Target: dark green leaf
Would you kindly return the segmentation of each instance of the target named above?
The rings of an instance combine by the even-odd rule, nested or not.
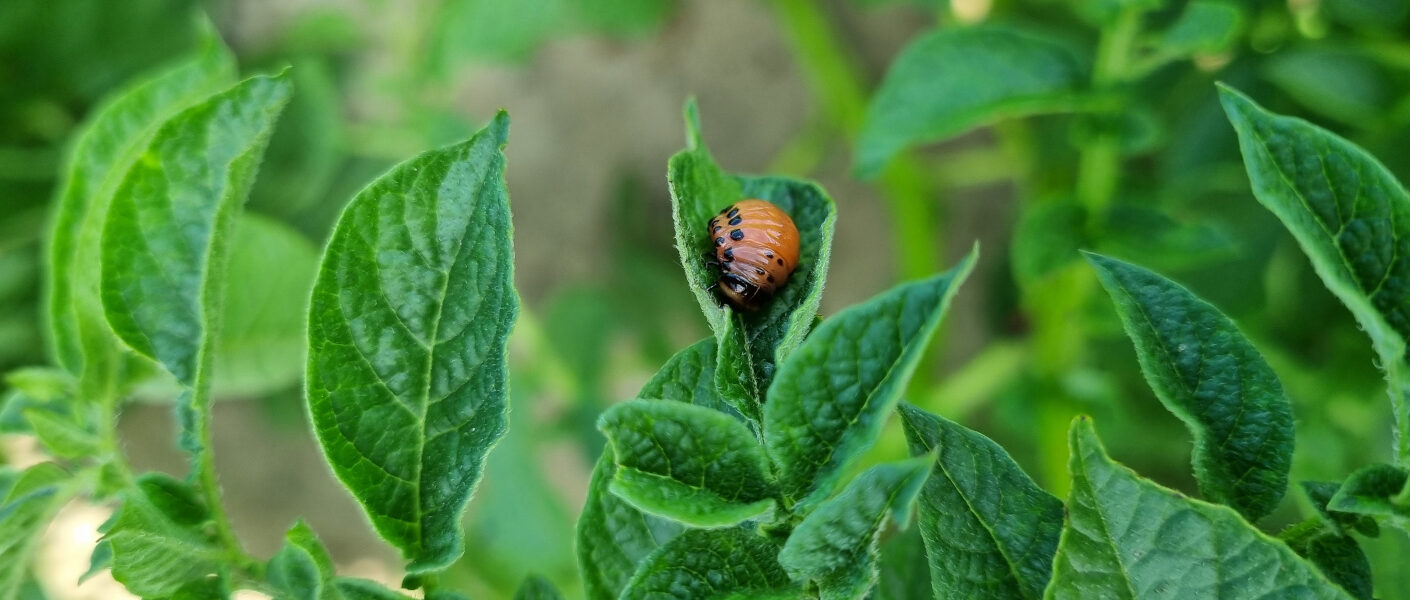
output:
[[[778,556],[778,561],[792,578],[816,583],[823,600],[846,600],[863,598],[876,583],[879,539],[888,516],[902,529],[907,528],[913,506],[934,465],[935,458],[932,454],[904,461],[878,465],[865,471],[836,496],[822,503],[794,529]]]
[[[591,600],[612,600],[617,598],[639,565],[649,554],[681,532],[683,528],[677,523],[642,513],[608,490],[615,476],[616,466],[612,450],[608,445],[594,468],[585,504],[577,525],[577,552],[587,598]],[[720,410],[730,410],[714,390],[716,349],[714,338],[707,338],[674,355],[644,386],[637,396],[684,402]]]
[[[101,541],[96,544],[90,557],[90,563],[89,567],[79,578],[77,582],[80,585],[93,576],[103,571],[110,570],[112,563],[112,551],[111,544],[107,541]]]
[[[681,402],[665,402],[657,400],[635,400],[613,406],[602,415],[597,426],[608,437],[617,465],[611,491],[641,510],[698,527],[720,527],[762,517],[773,510],[775,490],[769,478],[769,465],[763,449],[743,423],[722,412]]]
[[[1400,95],[1392,75],[1371,56],[1354,48],[1319,45],[1298,47],[1275,53],[1268,58],[1263,69],[1263,77],[1317,116],[1372,130],[1382,125],[1387,114],[1393,110]]]
[[[183,112],[162,125],[141,157],[131,167],[114,196],[103,231],[102,254],[102,301],[109,322],[122,340],[139,353],[160,362],[187,389],[178,405],[182,426],[182,447],[193,454],[201,453],[201,432],[208,428],[210,365],[221,312],[223,276],[229,239],[274,123],[290,95],[290,86],[283,77],[254,77]]]
[[[1111,207],[1106,217],[1100,238],[1093,245],[1098,251],[1124,257],[1152,268],[1178,270],[1204,266],[1219,261],[1228,260],[1238,255],[1239,246],[1230,235],[1210,222],[1181,222],[1150,206],[1141,204],[1118,204]]]
[[[1316,566],[1322,574],[1359,600],[1372,600],[1371,565],[1366,555],[1354,538],[1329,527],[1321,518],[1314,518],[1284,530],[1279,536],[1293,551]]]
[[[870,177],[880,173],[890,159],[909,145],[937,141],[1003,118],[1069,110],[1078,103],[1077,91],[1086,77],[1084,70],[1064,45],[1036,34],[1006,27],[984,25],[975,27],[947,28],[927,34],[910,43],[894,60],[868,109],[865,124],[857,142],[856,169],[861,176]]]
[[[165,71],[120,91],[90,118],[73,146],[50,233],[47,310],[58,362],[74,373],[110,368],[120,347],[107,326],[100,298],[100,239],[114,192],[159,126],[174,114],[230,84],[236,75],[233,57],[217,41],[196,56],[178,62]]]
[[[1374,519],[1367,515],[1343,512],[1330,509],[1329,505],[1332,499],[1342,486],[1333,482],[1324,482],[1302,481],[1300,485],[1308,499],[1325,525],[1338,533],[1344,533],[1352,531],[1358,532],[1369,537],[1375,537],[1379,535],[1379,527]]]
[[[1327,505],[1333,511],[1372,516],[1406,532],[1410,532],[1410,481],[1410,472],[1395,466],[1383,464],[1374,464],[1354,472],[1343,484]]]
[[[1325,285],[1346,305],[1373,343],[1392,386],[1391,395],[1397,434],[1396,456],[1410,458],[1410,374],[1405,366],[1406,337],[1410,332],[1410,260],[1401,259],[1406,240],[1410,240],[1410,196],[1386,168],[1354,144],[1299,119],[1272,115],[1238,92],[1223,86],[1220,91],[1222,103],[1237,133],[1255,197],[1282,221],[1299,243]]]
[[[1078,417],[1070,430],[1072,489],[1067,505],[1068,517],[1054,563],[1054,574],[1044,597],[1051,600],[1178,598],[1284,598],[1348,600],[1348,596],[1282,543],[1258,531],[1231,508],[1188,498],[1144,479],[1107,457],[1088,417]]]
[[[38,543],[53,516],[73,494],[72,486],[66,485],[68,474],[52,463],[40,463],[19,473],[0,466],[0,600],[14,600],[28,577]]]
[[[724,400],[757,424],[762,401],[776,366],[782,364],[808,334],[819,305],[828,266],[836,214],[835,204],[819,186],[812,182],[779,177],[754,177],[729,174],[718,167],[702,139],[696,105],[691,101],[685,108],[688,148],[674,155],[669,162],[668,179],[672,196],[676,240],[687,279],[715,335],[719,350],[716,378]],[[708,220],[733,203],[750,198],[766,199],[789,214],[800,234],[800,261],[786,285],[758,311],[740,313],[723,304],[712,291],[720,272],[706,265],[716,250],[707,230]]]
[[[1086,255],[1113,300],[1149,384],[1166,408],[1184,421],[1194,437],[1193,464],[1201,493],[1211,500],[1232,506],[1250,520],[1257,520],[1273,510],[1286,491],[1294,438],[1292,411],[1276,375],[1230,319],[1180,285],[1141,267],[1096,254]]]
[[[378,583],[368,580],[357,578],[340,577],[334,582],[338,591],[346,600],[412,600],[409,596],[393,591]]]
[[[1180,16],[1160,38],[1161,49],[1168,53],[1183,54],[1220,52],[1228,48],[1235,42],[1242,24],[1242,14],[1238,5],[1218,0],[1196,0],[1187,5]]]
[[[163,475],[149,474],[138,478],[137,486],[123,493],[123,503],[102,541],[111,549],[113,577],[135,595],[152,598],[172,596],[185,585],[219,573],[226,565],[227,556],[203,526],[209,521],[209,514],[191,486]]]
[[[1001,447],[981,434],[907,404],[899,407],[912,455],[937,453],[936,469],[921,492],[919,506],[920,530],[926,545],[935,597],[946,598],[1040,599],[1051,575],[1051,566],[1062,527],[1064,506],[1059,500],[1038,487]]]
[[[1399,26],[1410,12],[1410,3],[1405,0],[1323,0],[1321,7],[1334,19],[1350,24],[1371,27],[1385,28]]]
[[[357,195],[342,216],[326,251],[310,305],[308,401],[316,432],[334,472],[367,511],[377,531],[410,561],[409,572],[441,570],[463,552],[460,517],[483,471],[485,456],[506,430],[507,384],[505,341],[519,310],[512,284],[511,225],[502,149],[507,139],[509,117],[503,112],[467,142],[426,153],[398,166]]]
[[[281,596],[294,600],[337,600],[341,597],[333,583],[336,573],[331,558],[311,528],[300,519],[286,534],[284,547],[269,561],[266,571],[267,581],[282,592]]]
[[[777,560],[779,549],[776,543],[749,528],[727,528],[729,529],[689,530],[667,543],[647,557],[620,595],[620,600],[652,600],[663,598],[682,600],[718,600],[747,598],[764,600],[800,598],[800,591],[789,579]]]
[[[562,596],[550,581],[537,574],[531,574],[525,578],[523,582],[515,593],[514,600],[561,600]]]
[[[800,514],[829,495],[845,467],[873,443],[898,400],[949,303],[977,260],[977,248],[948,273],[898,286],[859,305],[848,308],[823,323],[780,370],[769,391],[769,401],[764,410],[764,429],[769,453],[776,465],[785,500],[795,503],[794,511]]]

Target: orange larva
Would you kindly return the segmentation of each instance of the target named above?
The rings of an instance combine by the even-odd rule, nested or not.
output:
[[[785,284],[798,263],[799,253],[799,236],[797,228],[788,214],[778,207],[762,199],[746,199],[727,207],[709,221],[708,230],[714,246],[721,273],[717,285],[720,292],[729,303],[743,310],[756,310]]]

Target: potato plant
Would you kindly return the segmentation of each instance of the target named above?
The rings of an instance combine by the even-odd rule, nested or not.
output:
[[[1230,86],[1217,91],[1239,143],[1254,197],[1286,226],[1320,277],[1369,336],[1388,387],[1394,441],[1390,462],[1367,465],[1337,482],[1291,480],[1296,415],[1276,371],[1231,318],[1172,278],[1104,252],[1071,253],[1107,292],[1155,398],[1188,428],[1197,499],[1145,478],[1111,458],[1091,416],[1073,419],[1067,437],[1068,493],[1061,499],[1038,485],[1000,445],[974,430],[902,400],[928,346],[980,257],[978,245],[950,270],[901,284],[826,318],[818,318],[839,212],[820,184],[794,177],[740,175],[721,169],[705,143],[697,104],[685,103],[686,147],[666,164],[682,271],[713,335],[676,353],[636,395],[605,410],[596,423],[608,442],[596,464],[575,535],[583,593],[589,600],[679,598],[1132,598],[1373,598],[1374,578],[1360,538],[1410,533],[1410,369],[1406,370],[1410,274],[1399,253],[1410,236],[1410,195],[1381,163],[1352,143],[1303,120],[1274,114]],[[46,525],[66,502],[79,497],[116,506],[90,561],[142,598],[226,598],[238,590],[298,599],[465,598],[443,575],[467,551],[461,523],[492,451],[510,426],[507,341],[519,315],[505,159],[510,117],[501,111],[468,139],[412,157],[374,180],[347,203],[326,247],[308,300],[305,407],[329,468],[405,565],[399,588],[341,575],[311,526],[291,522],[281,549],[268,557],[247,553],[225,512],[212,449],[212,402],[226,301],[241,283],[229,277],[246,215],[241,211],[292,87],[285,72],[239,79],[232,54],[212,36],[200,52],[120,91],[88,121],[73,147],[50,231],[47,316],[53,365],[12,371],[1,420],[37,439],[50,459],[22,470],[0,469],[0,600],[25,596],[34,549]],[[859,138],[859,172],[879,173],[905,148],[999,116],[1071,107],[1094,99],[1061,92],[1076,72],[1059,47],[1015,29],[971,28],[924,39],[899,61]],[[706,223],[719,209],[745,198],[765,198],[790,214],[800,233],[800,263],[789,283],[757,311],[735,311],[717,297]],[[189,469],[184,478],[133,470],[118,439],[117,414],[137,386],[156,379],[170,386]],[[992,64],[1037,64],[1048,79],[997,79],[978,96],[917,105],[907,71],[976,47],[990,52],[965,77],[977,80],[1003,72]],[[1197,3],[1188,31],[1175,27],[1165,37],[1200,47],[1228,16],[1216,3]],[[1279,532],[1261,526],[1293,487],[1313,508],[1304,520]],[[893,419],[903,428],[911,457],[891,462],[865,457]],[[528,577],[516,596],[528,600],[561,596],[547,579]]]

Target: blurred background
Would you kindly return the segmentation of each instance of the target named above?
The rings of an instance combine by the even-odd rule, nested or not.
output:
[[[828,315],[901,281],[946,269],[979,239],[983,255],[906,399],[999,440],[1046,489],[1066,493],[1066,427],[1073,413],[1092,413],[1114,457],[1167,486],[1193,491],[1187,432],[1148,390],[1111,306],[1074,250],[1088,247],[1145,264],[1189,286],[1238,321],[1282,377],[1299,421],[1294,480],[1339,480],[1360,465],[1389,458],[1389,408],[1368,341],[1317,278],[1289,235],[1250,195],[1234,136],[1215,100],[1214,81],[1229,81],[1274,111],[1306,117],[1365,146],[1403,180],[1410,177],[1410,0],[1249,0],[1229,4],[1239,17],[1228,39],[1186,53],[1163,53],[1157,42],[1187,6],[1174,0],[137,0],[5,0],[0,3],[0,371],[49,363],[40,316],[45,226],[74,131],[104,95],[196,47],[204,13],[250,74],[291,66],[297,93],[272,139],[235,246],[230,305],[217,369],[216,458],[233,522],[251,552],[268,557],[296,517],[308,518],[346,573],[397,583],[399,564],[325,466],[307,424],[301,394],[303,315],[319,252],[340,210],[359,189],[397,161],[465,137],[502,106],[513,116],[507,172],[515,219],[516,275],[525,308],[512,342],[513,397],[510,434],[496,449],[466,521],[468,550],[448,578],[475,598],[507,598],[528,571],[545,575],[579,598],[572,530],[601,441],[592,424],[604,406],[629,398],[669,355],[708,334],[676,261],[665,176],[666,159],[684,145],[680,107],[692,95],[699,100],[706,141],[727,170],[815,177],[837,200],[839,219],[823,312]],[[853,178],[853,147],[871,95],[904,46],[932,30],[991,22],[1019,24],[1051,34],[1089,65],[1103,45],[1104,11],[1122,4],[1146,6],[1133,47],[1143,67],[1120,82],[1093,82],[1113,98],[1102,111],[1013,119],[904,152],[875,180]],[[76,587],[106,508],[75,505],[50,529],[36,577],[53,598],[121,597],[121,588],[100,576]],[[152,385],[125,409],[121,427],[134,465],[183,474],[164,388]],[[1109,154],[1111,200],[1094,227],[1063,227],[1084,209],[1070,201],[1096,149]],[[1410,598],[1404,537],[1392,532],[1367,543],[1382,598]],[[1273,532],[1309,513],[1295,487],[1264,529]],[[3,436],[3,459],[18,463],[33,453],[22,436]],[[871,453],[877,461],[906,452],[896,426]]]

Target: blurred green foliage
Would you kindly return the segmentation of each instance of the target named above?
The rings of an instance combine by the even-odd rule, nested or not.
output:
[[[1149,265],[1183,282],[1234,318],[1269,360],[1293,402],[1298,425],[1293,480],[1336,480],[1388,454],[1387,403],[1370,347],[1348,313],[1325,289],[1292,239],[1251,197],[1233,133],[1218,106],[1213,81],[1224,80],[1260,99],[1269,109],[1314,120],[1368,149],[1403,180],[1410,180],[1410,47],[1410,2],[1403,0],[1210,1],[1148,0],[752,0],[772,18],[811,96],[806,126],[765,170],[818,177],[836,153],[852,153],[871,98],[888,71],[856,30],[873,19],[905,21],[920,37],[981,22],[1041,32],[1088,67],[1079,88],[1094,102],[1077,110],[989,121],[982,131],[906,149],[882,168],[874,184],[887,217],[896,280],[936,272],[973,236],[951,220],[959,199],[975,196],[1016,206],[1014,221],[995,226],[1002,247],[985,246],[987,270],[970,282],[990,301],[966,316],[982,323],[983,350],[960,361],[939,357],[922,366],[907,398],[930,411],[960,420],[998,440],[1050,491],[1066,485],[1065,425],[1076,411],[1095,415],[1112,456],[1161,482],[1192,491],[1187,436],[1146,387],[1115,313],[1074,250],[1092,249]],[[39,309],[44,224],[67,143],[88,111],[116,86],[196,47],[204,11],[252,72],[290,65],[296,92],[276,131],[250,199],[252,218],[234,255],[237,271],[271,274],[231,288],[228,331],[248,331],[245,359],[226,347],[224,397],[294,399],[302,321],[313,256],[347,198],[396,160],[466,135],[485,115],[464,113],[448,90],[474,64],[523,68],[545,44],[582,35],[649,42],[704,0],[460,0],[313,4],[269,17],[272,34],[257,36],[235,29],[257,5],[236,0],[109,2],[78,0],[9,0],[0,6],[0,371],[47,362]],[[615,216],[607,256],[588,280],[565,281],[529,299],[515,341],[512,431],[491,457],[486,484],[470,511],[468,553],[452,575],[480,597],[510,597],[528,571],[537,571],[577,598],[570,526],[579,508],[574,481],[583,480],[603,442],[592,422],[681,346],[704,333],[680,274],[658,186],[624,177],[601,214]],[[1396,566],[1410,542],[1387,534],[1366,545],[1383,599],[1410,588],[1410,572]],[[1273,519],[1284,525],[1308,514],[1291,493]],[[904,440],[896,427],[875,451],[891,459],[905,454]],[[370,78],[361,70],[368,52],[402,67]],[[396,16],[403,24],[389,39],[374,37],[369,24]],[[838,252],[886,252],[883,245]],[[286,403],[269,410],[287,419]]]

